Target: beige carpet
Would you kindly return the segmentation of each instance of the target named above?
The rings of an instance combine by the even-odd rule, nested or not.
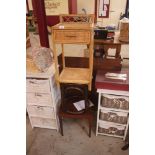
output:
[[[29,119],[27,117],[27,155],[128,155],[129,151],[128,150],[124,151],[121,150],[121,148],[124,144],[123,140],[119,138],[110,137],[106,136],[98,135],[100,136],[95,136],[95,124],[94,124],[91,138],[88,137],[88,123],[85,121],[68,119],[64,121],[64,136],[61,136],[60,133],[55,130],[36,128],[32,129],[30,125]]]

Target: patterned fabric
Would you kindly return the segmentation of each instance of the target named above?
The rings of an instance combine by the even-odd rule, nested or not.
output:
[[[123,98],[116,98],[112,99],[102,96],[102,100],[101,104],[103,107],[112,108],[120,109],[127,110],[129,109],[129,102]]]
[[[100,112],[100,119],[103,120],[111,122],[119,123],[122,124],[126,124],[127,122],[128,117],[126,116],[120,116],[116,114],[118,113],[109,112],[105,113],[107,112]]]
[[[46,72],[48,68],[52,65],[53,58],[51,57],[53,57],[52,50],[50,48],[40,47],[35,47],[34,49],[33,47],[32,54],[33,60],[38,69],[43,72]]]
[[[26,56],[29,58],[33,59],[32,52],[33,54],[33,51],[40,47],[40,43],[38,42],[40,42],[38,37],[35,35],[31,33],[29,33],[30,42],[31,46],[30,47],[26,49]]]
[[[126,130],[120,130],[115,127],[109,127],[108,129],[99,127],[99,132],[102,133],[114,135],[123,136],[125,131]]]

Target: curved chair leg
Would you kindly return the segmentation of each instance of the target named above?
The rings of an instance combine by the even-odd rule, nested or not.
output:
[[[62,117],[59,117],[60,125],[60,130],[62,137],[63,135],[63,126]]]
[[[91,129],[92,123],[91,119],[88,119],[89,123],[89,137],[91,137]]]

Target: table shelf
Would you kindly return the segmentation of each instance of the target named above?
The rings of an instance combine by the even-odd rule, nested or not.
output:
[[[88,84],[90,80],[90,69],[82,68],[64,68],[60,74],[59,78],[59,82],[62,83],[71,83]]]

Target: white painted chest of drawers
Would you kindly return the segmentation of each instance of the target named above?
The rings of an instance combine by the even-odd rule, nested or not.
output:
[[[99,135],[104,135],[118,137],[122,138],[125,140],[128,129],[129,117],[129,92],[127,91],[110,90],[104,89],[98,89],[97,91],[99,94],[98,106],[97,119],[96,131],[96,135],[101,134]]]
[[[39,72],[35,72],[27,70],[26,79],[26,98],[27,110],[30,121],[32,128],[34,127],[47,128],[52,129],[56,129],[58,132],[59,125],[57,116],[57,112],[59,104],[60,98],[60,91],[55,82],[55,78],[54,75],[55,71],[54,64],[48,69],[48,71],[43,73]]]

